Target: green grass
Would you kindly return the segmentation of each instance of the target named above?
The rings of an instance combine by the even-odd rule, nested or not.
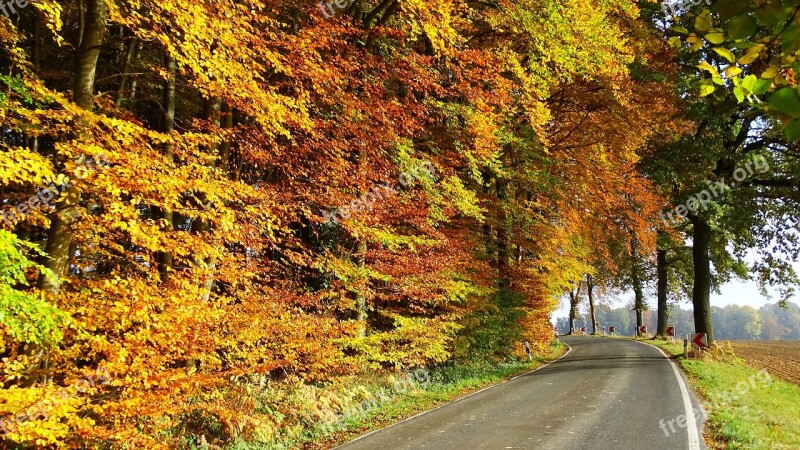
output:
[[[772,379],[766,371],[759,371],[747,366],[729,351],[718,351],[701,359],[683,359],[683,343],[677,344],[648,340],[647,342],[658,346],[677,359],[685,371],[694,390],[705,399],[706,408],[709,412],[705,435],[719,448],[742,449],[800,449],[800,386]]]
[[[433,369],[429,372],[430,382],[418,385],[403,392],[393,392],[387,400],[375,402],[371,407],[361,409],[358,414],[346,414],[347,407],[341,407],[338,417],[348,418],[333,429],[309,422],[300,429],[296,428],[289,433],[282,433],[267,442],[256,443],[239,440],[228,448],[237,450],[303,448],[309,449],[328,448],[345,442],[359,435],[448,402],[468,393],[531,370],[559,357],[565,352],[565,346],[559,342],[554,346],[549,354],[538,357],[534,357],[532,361],[511,361],[499,363],[478,362],[467,365],[453,364]],[[380,389],[386,387],[385,375],[365,375],[343,390],[357,390],[364,393],[363,397],[376,398]]]

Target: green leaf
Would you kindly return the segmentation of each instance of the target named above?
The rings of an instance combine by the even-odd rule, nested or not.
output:
[[[757,24],[755,19],[751,16],[746,15],[733,18],[728,25],[728,31],[729,39],[734,40],[747,39],[755,33]]]
[[[794,54],[796,50],[800,49],[800,27],[793,25],[788,27],[781,35],[782,50],[783,54],[789,55]]]
[[[770,96],[769,103],[773,109],[796,118],[800,117],[800,98],[796,89],[794,88],[785,87],[785,88],[779,90]]]
[[[772,84],[772,79],[758,79],[755,84],[752,91],[753,95],[760,95],[765,93],[771,88]]]
[[[734,87],[733,91],[739,103],[743,103],[745,96],[741,88],[737,86],[738,87]]]
[[[755,75],[748,75],[741,81],[741,86],[748,94],[753,93],[756,83],[758,79]]]
[[[781,23],[785,22],[788,16],[786,8],[777,3],[764,3],[762,6],[755,10],[755,16],[758,23],[768,27],[773,27]]]
[[[800,140],[800,120],[795,119],[785,124],[784,131],[787,138],[792,141]]]
[[[737,16],[745,15],[749,13],[750,2],[741,0],[717,0],[712,7],[712,11],[719,14],[721,20],[726,21]]]

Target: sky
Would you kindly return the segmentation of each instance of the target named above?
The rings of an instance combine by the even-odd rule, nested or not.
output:
[[[748,305],[757,309],[767,303],[776,303],[779,297],[775,294],[772,299],[766,298],[759,293],[758,287],[756,281],[733,281],[722,286],[719,293],[711,292],[711,305],[722,307],[732,304],[743,305]],[[569,312],[569,303],[566,296],[562,298],[559,309],[554,312],[552,316],[553,322],[558,318],[563,317],[567,317]],[[628,292],[609,303],[612,308],[621,307],[632,302],[633,296],[632,292]],[[646,297],[646,300],[651,309],[656,309],[656,300],[653,294],[652,298]],[[679,305],[684,309],[691,309],[691,302],[688,300]],[[789,300],[795,303],[800,303],[800,296],[796,295]],[[794,262],[794,269],[800,273],[800,262]],[[582,305],[582,312],[586,309],[586,305]]]

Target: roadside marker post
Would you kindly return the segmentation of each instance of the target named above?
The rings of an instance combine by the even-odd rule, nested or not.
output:
[[[688,359],[688,344],[689,340],[688,339],[688,334],[686,339],[684,339],[684,358],[687,359]]]

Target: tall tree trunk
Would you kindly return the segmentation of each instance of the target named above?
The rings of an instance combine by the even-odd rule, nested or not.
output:
[[[37,14],[32,15],[32,42],[31,61],[35,68],[39,68],[40,64],[41,54],[41,20]]]
[[[43,265],[53,273],[53,277],[41,275],[37,284],[40,289],[54,296],[60,293],[61,277],[66,273],[70,256],[69,251],[73,237],[72,225],[77,211],[80,196],[78,190],[70,186],[56,205],[56,211],[51,217],[51,223],[45,250],[46,256]],[[87,4],[86,19],[76,60],[76,68],[74,88],[74,102],[81,108],[88,110],[93,108],[94,85],[97,62],[105,33],[106,7],[104,0],[89,0]]]
[[[367,300],[363,292],[356,290],[355,295],[355,307],[356,319],[360,325],[358,332],[360,337],[366,337],[368,326]],[[357,236],[355,244],[356,250],[352,258],[355,265],[359,268],[363,268],[366,264],[366,257],[368,249],[367,241],[364,236]],[[366,178],[367,162],[367,155],[363,146],[359,146],[356,156],[356,168],[358,180],[362,180]],[[360,188],[357,193],[359,198],[365,193]]]
[[[694,313],[695,329],[696,333],[706,333],[709,345],[713,344],[713,330],[711,316],[710,297],[711,281],[710,258],[710,249],[712,230],[708,222],[699,217],[690,214],[689,218],[693,226],[693,245],[692,250],[694,274],[694,283],[692,296]]]
[[[80,193],[74,185],[66,188],[61,198],[55,205],[56,211],[51,216],[47,240],[44,251],[45,255],[42,264],[53,275],[41,274],[37,281],[37,288],[54,298],[60,294],[61,277],[65,275],[69,266],[69,260],[74,248],[72,226],[79,211]],[[86,110],[93,109],[95,77],[100,48],[104,40],[106,16],[106,6],[104,0],[89,0],[86,13],[86,22],[82,29],[81,42],[76,59],[73,99],[77,106]],[[37,376],[41,374],[41,380],[45,383],[49,383],[49,357],[38,346],[30,345],[26,352],[30,357],[38,353],[44,355],[39,364],[41,373],[34,371],[32,376],[22,381],[23,388],[33,386],[37,381]],[[80,118],[78,124],[82,127],[88,125]]]
[[[116,95],[115,102],[116,108],[120,108],[125,97],[125,92],[127,88],[129,76],[128,73],[130,70],[132,63],[135,58],[136,50],[139,44],[138,38],[132,37],[128,45],[123,66],[120,84]]]
[[[357,291],[355,300],[356,314],[356,320],[364,324],[359,330],[359,334],[362,338],[366,336],[367,328],[367,321],[368,317],[367,310],[367,304],[366,299],[363,293]],[[360,268],[365,266],[366,260],[366,255],[368,248],[366,240],[363,237],[358,239],[356,246],[357,246],[354,258],[356,266]]]
[[[667,292],[668,284],[667,250],[659,248],[657,251],[657,305],[658,311],[657,336],[662,337],[666,336],[668,317]]]
[[[214,286],[216,265],[211,257],[196,260],[199,267],[206,269],[207,273],[202,288],[202,300],[208,301]],[[213,97],[204,104],[204,115],[216,128],[220,127],[221,121],[221,99],[218,97]],[[192,224],[191,231],[199,235],[208,233],[211,229],[210,224],[207,220],[201,219],[195,219]],[[208,200],[207,196],[203,191],[196,195],[200,203],[200,208],[204,209],[208,208]],[[217,151],[217,148],[210,148],[212,153]]]
[[[498,284],[501,289],[507,288],[510,282],[509,259],[509,239],[507,231],[507,216],[505,208],[505,202],[507,198],[507,181],[502,181],[499,179],[496,180],[497,189],[498,205],[497,248],[497,258]]]
[[[633,288],[635,297],[634,298],[634,310],[636,314],[636,330],[635,335],[640,336],[640,329],[643,325],[644,297],[638,262],[638,254],[636,246],[636,241],[635,237],[631,237],[631,256],[632,260],[631,271]]]
[[[230,161],[232,145],[232,140],[226,140],[220,145],[218,166],[227,174],[230,176],[231,172],[230,169]],[[232,129],[234,126],[234,112],[232,107],[225,102],[222,106],[222,112],[221,123],[223,128],[228,129]]]
[[[589,311],[592,328],[591,334],[595,336],[597,331],[596,310],[594,301],[593,290],[595,286],[593,278],[591,275],[587,275],[587,292],[589,304]]]
[[[165,56],[165,66],[167,70],[168,79],[164,82],[163,89],[164,111],[162,131],[166,134],[170,134],[174,131],[175,121],[176,59],[167,53]],[[159,274],[162,282],[168,281],[170,273],[174,265],[174,255],[169,252],[159,252],[156,256]],[[162,208],[159,212],[160,217],[168,228],[174,228],[174,219],[173,212],[167,208]],[[165,155],[170,162],[173,158],[173,149],[172,144],[167,144],[165,148]]]
[[[486,256],[490,259],[494,251],[494,243],[493,243],[491,226],[487,219],[484,220],[482,227]],[[482,174],[482,193],[488,198],[490,191],[492,177],[488,169],[483,169]]]
[[[578,308],[580,301],[580,283],[574,290],[570,290],[569,294],[570,300],[569,325],[569,335],[575,334],[575,328],[574,323],[578,316]]]

